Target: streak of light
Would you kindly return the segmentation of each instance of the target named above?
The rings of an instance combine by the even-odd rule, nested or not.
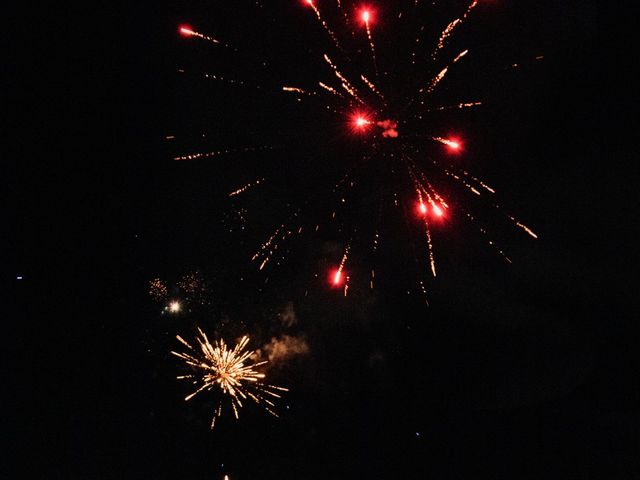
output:
[[[329,27],[327,23],[323,18],[318,8],[315,4],[313,0],[306,0],[306,3],[311,6],[317,18],[336,46],[340,51],[342,48],[335,34]]]
[[[266,179],[262,178],[255,181],[249,183],[243,186],[232,192],[227,195],[230,197],[238,195],[245,192],[246,191],[251,188],[258,185]]]
[[[273,147],[269,146],[262,146],[260,147],[246,147],[231,149],[223,149],[215,151],[209,152],[200,153],[196,153],[175,157],[172,159],[176,161],[193,160],[204,158],[214,157],[228,154],[252,152],[273,149]]]
[[[456,27],[460,25],[467,17],[473,9],[478,4],[478,0],[473,0],[463,15],[459,18],[455,19],[447,25],[447,26],[441,34],[437,44],[436,48],[432,54],[432,58],[434,61],[439,51],[443,48],[446,41]]]

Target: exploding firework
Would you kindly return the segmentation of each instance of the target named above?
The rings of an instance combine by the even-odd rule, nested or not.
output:
[[[187,348],[189,352],[185,353],[172,351],[171,353],[184,361],[185,365],[191,369],[192,373],[180,376],[176,378],[190,381],[196,389],[185,397],[185,401],[189,401],[198,394],[214,390],[221,396],[212,418],[211,429],[215,426],[216,419],[222,415],[225,399],[229,403],[236,419],[239,418],[239,409],[243,407],[243,402],[250,400],[261,406],[272,415],[279,416],[274,412],[275,400],[281,397],[282,392],[289,391],[285,388],[275,386],[264,383],[265,374],[255,369],[269,362],[265,361],[253,363],[251,359],[255,352],[246,348],[249,342],[249,337],[245,336],[232,348],[228,347],[224,340],[219,339],[212,344],[202,330],[198,327],[198,333],[196,337],[197,347],[192,346],[180,336],[176,336],[177,340]]]
[[[438,94],[474,54],[473,48],[455,44],[454,33],[464,29],[483,9],[481,2],[473,0],[455,11],[431,35],[432,47],[425,45],[428,2],[400,2],[396,5],[364,4],[350,10],[339,1],[331,3],[314,0],[301,0],[300,16],[315,16],[311,24],[317,31],[318,43],[326,42],[326,47],[315,52],[319,74],[310,84],[286,78],[277,86],[259,86],[268,96],[285,95],[329,115],[364,146],[366,150],[358,161],[344,161],[343,170],[330,177],[332,184],[320,186],[317,176],[307,180],[309,185],[302,186],[304,174],[296,177],[306,200],[286,202],[289,209],[280,216],[270,215],[272,222],[250,257],[260,273],[282,265],[292,250],[292,241],[305,235],[318,237],[321,231],[338,236],[332,258],[323,258],[328,270],[316,273],[315,278],[328,278],[328,286],[346,293],[359,282],[374,289],[375,268],[347,268],[347,262],[372,261],[382,243],[383,215],[403,216],[409,232],[422,231],[418,237],[412,233],[406,236],[419,238],[420,249],[413,249],[417,264],[424,265],[417,280],[420,292],[426,294],[426,277],[435,277],[440,240],[456,219],[466,220],[505,261],[512,262],[485,228],[488,213],[497,214],[508,224],[535,239],[538,235],[521,220],[505,210],[495,198],[496,190],[485,181],[469,173],[461,162],[473,146],[464,132],[451,132],[451,126],[442,122],[442,112],[473,109],[483,106],[482,100],[463,98],[439,102]],[[400,23],[413,16],[415,30],[409,55],[389,42],[393,35],[376,34],[388,29],[396,17]],[[238,201],[277,183],[278,179],[261,173],[234,184],[227,195]],[[259,152],[271,147],[222,147],[212,152],[181,153],[174,160],[201,160],[244,152]],[[181,25],[180,36],[208,41],[216,49],[225,42]],[[420,73],[394,76],[394,67],[421,64]],[[205,76],[228,83],[228,78],[216,73]],[[322,149],[330,135],[325,135],[317,149]],[[321,192],[310,202],[311,190]],[[361,214],[365,208],[377,215]],[[233,84],[250,87],[240,80]]]

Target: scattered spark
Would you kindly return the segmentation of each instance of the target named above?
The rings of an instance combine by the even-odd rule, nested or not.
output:
[[[445,67],[445,68],[441,70],[431,82],[428,87],[422,88],[422,89],[418,91],[421,93],[426,92],[431,94],[439,82],[443,79],[446,74],[448,70],[448,67]]]
[[[478,3],[478,0],[473,0],[462,17],[456,19],[449,23],[445,29],[441,34],[439,39],[436,50],[432,54],[432,58],[434,61],[439,51],[443,48],[446,41],[450,36],[455,28],[461,24],[467,17],[473,9]]]
[[[159,278],[155,278],[149,282],[149,294],[154,300],[159,302],[165,300],[168,294],[168,289],[165,283],[160,280]]]
[[[181,311],[181,305],[179,301],[171,301],[168,306],[168,310],[172,313],[177,313]]]

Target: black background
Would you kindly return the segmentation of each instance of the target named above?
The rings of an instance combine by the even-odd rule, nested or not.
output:
[[[305,155],[329,134],[328,151],[362,148],[339,136],[340,124],[277,96],[255,96],[175,74],[178,67],[205,68],[213,48],[176,38],[176,25],[185,21],[255,47],[255,58],[269,54],[274,66],[264,81],[312,85],[319,77],[318,54],[329,47],[311,15],[293,2],[273,3],[275,25],[235,26],[254,17],[232,3],[184,2],[171,5],[92,6],[81,12],[26,10],[10,14],[8,63],[7,194],[10,216],[5,277],[11,306],[5,320],[4,431],[9,432],[1,475],[43,478],[285,478],[638,478],[638,405],[633,225],[635,219],[634,172],[626,162],[631,140],[603,126],[621,123],[603,80],[610,67],[600,44],[598,9],[590,2],[492,2],[459,33],[455,45],[476,47],[465,72],[451,78],[442,100],[478,93],[489,105],[477,114],[443,116],[442,122],[464,131],[478,171],[494,181],[506,203],[536,227],[539,242],[506,239],[516,263],[507,268],[456,231],[442,247],[442,273],[429,295],[430,306],[391,285],[373,298],[363,295],[343,298],[321,289],[306,299],[287,285],[286,269],[274,287],[261,292],[236,289],[237,258],[223,260],[225,235],[218,225],[227,205],[217,200],[264,165],[280,165],[282,151],[249,158],[232,157],[223,170],[205,162],[186,165],[170,161],[174,154],[218,146],[297,141],[284,155]],[[294,302],[301,329],[308,337],[312,353],[273,373],[278,382],[292,387],[280,420],[252,412],[209,432],[207,404],[184,404],[184,389],[173,380],[178,366],[168,355],[175,333],[188,333],[193,322],[216,322],[197,313],[177,320],[163,316],[147,296],[147,281],[155,276],[174,277],[196,267],[213,279],[217,311],[264,332],[289,300]],[[381,28],[377,42],[381,66],[395,53],[382,45],[407,42],[396,30]],[[218,57],[212,65],[251,79],[263,74]],[[167,146],[165,135],[186,138],[178,147]],[[404,270],[388,266],[390,278],[405,276]],[[209,140],[196,139],[202,127],[212,132]],[[277,207],[264,207],[267,217],[280,213]],[[519,69],[501,69],[515,62],[523,63]],[[318,168],[312,160],[301,168]]]

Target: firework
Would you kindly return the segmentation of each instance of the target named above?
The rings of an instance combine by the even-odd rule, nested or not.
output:
[[[184,361],[185,365],[191,369],[193,373],[177,376],[178,379],[190,381],[196,389],[185,397],[185,401],[189,401],[198,394],[214,390],[220,394],[220,400],[212,416],[211,429],[215,426],[216,419],[222,415],[225,399],[229,403],[236,419],[239,418],[239,409],[243,407],[243,401],[250,400],[261,406],[272,415],[278,416],[273,409],[275,405],[274,401],[281,397],[281,393],[289,390],[264,383],[265,375],[256,369],[268,361],[255,362],[251,360],[255,352],[246,348],[249,342],[249,337],[244,335],[232,350],[222,339],[210,343],[205,333],[198,327],[198,333],[196,337],[197,347],[192,346],[181,337],[176,335],[177,340],[189,350],[185,353],[172,351],[171,353]]]
[[[252,258],[258,271],[268,271],[283,263],[295,237],[316,235],[321,229],[338,233],[342,244],[346,246],[342,257],[324,258],[333,267],[327,272],[317,272],[315,278],[328,278],[329,286],[349,291],[351,278],[344,269],[352,248],[356,256],[363,243],[356,235],[375,235],[372,252],[376,252],[379,245],[380,216],[390,204],[394,215],[404,213],[407,224],[413,221],[419,230],[422,253],[413,255],[426,265],[423,278],[418,279],[419,290],[426,294],[425,278],[436,277],[436,247],[455,217],[462,218],[476,227],[482,237],[501,256],[511,261],[483,226],[482,219],[487,209],[497,211],[513,226],[535,239],[538,235],[520,220],[504,210],[492,197],[497,190],[459,165],[471,145],[461,141],[467,136],[459,130],[449,135],[447,124],[433,129],[434,121],[424,122],[430,126],[421,131],[421,119],[433,120],[441,111],[469,109],[484,104],[479,100],[449,100],[443,105],[437,96],[446,87],[450,76],[469,55],[470,49],[460,44],[445,63],[439,59],[448,53],[453,33],[469,18],[479,2],[474,0],[436,35],[436,44],[419,55],[425,25],[418,26],[413,47],[408,49],[409,61],[412,65],[421,59],[427,63],[411,79],[388,77],[381,85],[378,67],[378,56],[386,61],[403,57],[403,51],[384,56],[393,46],[373,43],[372,26],[387,20],[370,6],[357,7],[353,24],[360,23],[366,32],[369,47],[347,52],[346,47],[357,43],[355,38],[340,43],[341,35],[354,33],[342,2],[320,2],[316,0],[300,0],[312,10],[338,51],[329,46],[330,52],[307,50],[330,67],[309,84],[280,80],[275,88],[264,86],[263,92],[280,91],[310,103],[323,101],[322,108],[342,115],[334,124],[341,124],[354,136],[353,141],[366,147],[359,165],[346,165],[347,173],[339,172],[334,183],[316,187],[332,201],[329,207],[309,197],[298,204],[287,202],[286,212],[263,230],[264,236]],[[377,191],[355,192],[360,178],[373,176],[377,172],[377,189],[382,184],[389,188],[379,189],[378,224],[365,225],[364,215],[352,214],[359,198],[371,198]],[[271,147],[230,147],[210,152],[183,154],[174,160],[192,160],[236,153],[257,151]],[[267,181],[272,187],[277,179],[255,175],[253,180],[228,193],[229,197],[263,191],[255,187]],[[359,271],[371,272],[364,281],[373,290],[376,273],[372,263],[368,268],[350,269],[353,276]],[[252,85],[216,74],[207,74],[207,78],[244,86]],[[212,41],[189,27],[183,27],[180,34]],[[468,194],[473,198],[483,197],[482,204],[476,204],[480,213],[469,210]],[[374,82],[360,69],[370,63],[375,71]],[[414,0],[414,13],[427,6]],[[456,166],[443,164],[442,158],[456,160]],[[328,24],[333,19],[341,20],[337,26]],[[399,12],[399,18],[412,10]],[[413,211],[415,219],[406,215]],[[355,55],[365,55],[364,61]]]

